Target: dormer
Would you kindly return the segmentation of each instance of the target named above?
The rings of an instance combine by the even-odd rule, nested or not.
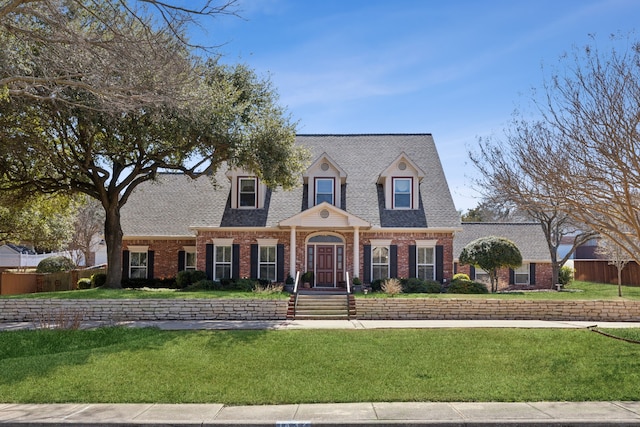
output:
[[[424,171],[420,168],[403,152],[381,173],[377,182],[383,186],[385,198],[385,209],[402,210],[410,210],[419,208],[419,185],[425,175]]]
[[[346,183],[347,173],[328,155],[323,152],[309,167],[303,175],[304,183],[308,185],[308,206],[310,207],[318,205],[324,201],[341,209],[340,203],[342,196],[342,185]]]
[[[256,175],[241,169],[231,169],[225,173],[231,184],[231,209],[260,209],[264,208],[265,196],[267,189],[266,185],[261,182]]]

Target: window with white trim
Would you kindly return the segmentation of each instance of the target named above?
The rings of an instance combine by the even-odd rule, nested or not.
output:
[[[416,255],[416,267],[417,277],[423,280],[434,280],[435,276],[435,251],[434,247],[418,247]]]
[[[191,250],[187,250],[187,248],[185,248],[185,252],[184,267],[185,270],[190,270],[192,271],[197,269],[197,260],[195,248]]]
[[[475,281],[481,283],[488,285],[490,285],[490,280],[489,273],[488,273],[481,269],[477,268],[476,267],[475,274]]]
[[[214,245],[214,280],[218,280],[231,278],[232,266],[232,246],[220,246]]]
[[[333,178],[315,178],[315,204],[317,205],[323,202],[327,202],[333,205],[334,203],[334,182],[335,182]]]
[[[138,252],[130,251],[129,268],[129,277],[133,279],[147,279],[148,255],[148,251]]]
[[[276,246],[259,246],[259,261],[258,278],[275,282],[276,280]]]
[[[372,281],[381,280],[389,278],[389,262],[390,258],[389,253],[389,246],[376,246],[372,248]]]
[[[393,178],[393,209],[412,209],[412,178]]]
[[[242,177],[238,179],[238,208],[257,208],[257,179],[254,177]]]
[[[514,270],[514,284],[519,285],[528,285],[530,282],[530,265],[524,263],[519,267]]]

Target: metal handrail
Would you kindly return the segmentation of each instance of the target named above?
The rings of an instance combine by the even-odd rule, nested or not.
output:
[[[346,288],[347,294],[351,293],[350,288],[350,279],[349,274],[350,273],[346,272]]]
[[[300,271],[297,271],[296,273],[296,277],[294,285],[294,294],[297,294],[298,290],[298,288],[300,277]]]

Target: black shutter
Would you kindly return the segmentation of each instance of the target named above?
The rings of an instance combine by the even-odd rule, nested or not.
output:
[[[453,272],[455,276],[458,272],[458,263],[456,262],[454,262],[454,270]]]
[[[277,269],[276,282],[284,283],[285,279],[284,275],[285,273],[285,266],[284,261],[285,255],[284,244],[277,244],[277,252],[276,256],[277,260],[277,264],[276,271]]]
[[[413,278],[417,277],[416,270],[416,263],[417,249],[416,245],[410,245],[409,248],[409,255],[408,259],[409,265],[409,277]]]
[[[515,284],[515,274],[514,270],[510,268],[509,271],[509,284]]]
[[[469,275],[471,280],[475,280],[476,278],[476,273],[475,268],[472,264],[470,267],[470,273]]]
[[[535,273],[536,271],[536,264],[534,263],[530,263],[530,274],[529,281],[530,285],[535,285],[536,283]]]
[[[186,254],[185,251],[178,251],[178,272],[186,270],[185,269],[185,258]]]
[[[206,244],[205,259],[205,272],[208,280],[213,280],[214,276],[213,268],[214,246],[213,244]]]
[[[238,244],[233,244],[232,247],[232,270],[231,277],[236,279],[240,278],[240,245]]]
[[[148,258],[147,273],[147,278],[150,279],[154,278],[154,251],[148,251],[147,258]]]
[[[435,264],[436,272],[436,280],[443,284],[444,277],[444,273],[443,252],[443,246],[438,244],[435,248],[435,258],[436,266]]]
[[[370,284],[371,282],[371,245],[364,245],[363,248],[363,277],[363,283]]]
[[[125,249],[122,253],[122,265],[123,263],[122,270],[122,278],[124,279],[128,279],[129,277],[130,257],[130,251],[126,250]]]
[[[397,273],[397,249],[398,249],[397,245],[390,245],[390,256],[389,263],[390,261],[389,270],[389,277],[392,278],[397,278],[398,274]]]
[[[252,279],[258,278],[258,254],[259,248],[258,244],[252,244],[251,246],[250,257],[250,274]]]

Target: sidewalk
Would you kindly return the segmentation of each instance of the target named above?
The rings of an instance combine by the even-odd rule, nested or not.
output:
[[[593,327],[608,328],[640,328],[640,322],[606,322],[584,321],[551,321],[529,320],[357,320],[261,320],[257,321],[245,320],[238,321],[210,320],[178,321],[169,320],[165,321],[131,321],[114,323],[82,322],[82,328],[93,328],[103,326],[154,327],[164,330],[277,330],[300,329],[378,329],[463,328],[540,328],[577,329]],[[0,323],[0,331],[28,329],[34,329],[40,325],[31,322]]]
[[[640,426],[640,402],[586,402],[578,403],[556,402],[521,403],[358,403],[336,404],[305,404],[272,406],[228,407],[218,404],[191,404],[181,405],[159,404],[74,404],[26,405],[0,404],[0,424],[35,427],[50,427],[58,425],[107,426],[250,426],[254,427],[353,426],[474,426],[590,426]]]

